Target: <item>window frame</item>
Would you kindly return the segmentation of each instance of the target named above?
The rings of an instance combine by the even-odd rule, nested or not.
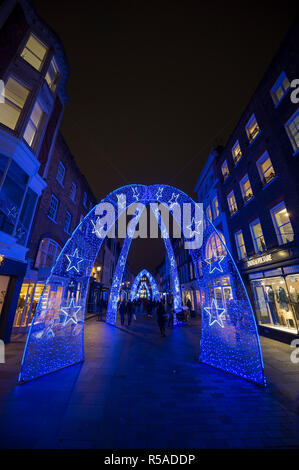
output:
[[[238,259],[241,261],[242,260],[247,259],[247,252],[242,228],[234,233],[235,239],[235,243],[237,250],[238,255]],[[239,244],[238,235],[241,234],[243,242],[243,244],[241,245]],[[244,247],[245,254],[246,255],[242,256],[242,252],[241,247]]]
[[[70,234],[71,232],[71,231],[72,215],[70,211],[66,210],[65,218],[64,223],[64,231],[66,234]],[[66,225],[67,219],[68,217],[68,226],[66,230]]]
[[[242,157],[243,156],[240,144],[238,139],[237,139],[231,150],[232,154],[233,160],[234,165],[236,166]],[[239,148],[239,152],[235,155],[234,151],[238,146]]]
[[[62,161],[61,159],[58,164],[56,177],[56,181],[59,183],[62,188],[64,188],[64,184],[66,173],[66,167]],[[63,173],[62,182],[61,180],[58,176],[60,172],[60,168],[63,167]]]
[[[288,78],[285,72],[283,70],[270,90],[270,94],[274,104],[276,108],[287,94],[291,87],[290,88],[290,83]],[[283,95],[278,99],[276,94],[280,87],[281,88],[283,89]],[[287,90],[283,84],[285,80],[288,80],[289,85]]]
[[[3,95],[5,103],[7,101],[12,108],[20,110],[20,112],[14,128],[11,127],[1,122],[0,121],[0,125],[5,127],[5,128],[15,132],[17,131],[20,125],[20,122],[27,104],[28,104],[28,100],[32,92],[32,88],[31,90],[27,85],[25,85],[23,81],[15,76],[15,74],[9,74],[5,82],[3,90]],[[16,82],[23,88],[28,91],[28,93],[25,100],[22,108],[19,108],[19,106],[9,100],[6,96],[5,89],[6,91],[7,84],[10,79]]]
[[[245,126],[246,133],[250,144],[257,138],[261,131],[261,130],[256,117],[254,113],[253,112],[250,118],[247,122]],[[253,134],[249,131],[250,126],[255,120],[257,132]]]
[[[28,35],[22,46],[22,48],[19,53],[19,57],[24,61],[31,67],[39,73],[42,73],[42,71],[47,60],[50,48],[46,45],[44,41],[40,39],[36,33],[32,31],[29,31]],[[44,47],[46,51],[42,60],[32,51],[27,47],[26,47],[29,41],[31,36],[39,43]],[[34,56],[39,60],[40,60],[40,66],[41,67],[37,68],[33,65],[26,59],[22,56],[23,53],[26,48]]]
[[[247,172],[241,179],[239,182],[240,187],[243,200],[244,204],[245,204],[251,200],[254,196],[250,180]],[[248,181],[249,182],[250,192],[250,197],[247,196],[244,189],[244,183]]]
[[[249,225],[251,235],[254,247],[255,253],[258,254],[265,253],[263,252],[267,251],[264,235],[261,223],[259,218],[254,219]],[[256,237],[254,231],[254,225],[258,225],[259,224],[261,231],[262,234],[260,236]],[[263,238],[263,243],[264,241],[265,248],[262,252],[262,250],[259,250],[259,248],[257,240],[261,238]]]
[[[69,196],[72,202],[75,202],[76,199],[77,187],[76,183],[73,181],[72,180],[71,186],[71,190]],[[73,191],[73,187],[75,188],[74,191],[74,195],[72,198]]]
[[[47,214],[49,219],[54,222],[57,223],[57,217],[59,209],[60,202],[58,198],[52,192],[49,205],[48,214]],[[50,212],[52,200],[56,200],[57,204],[57,207],[55,213],[55,218],[51,217]]]
[[[36,255],[34,267],[38,269],[41,268],[51,268],[48,266],[44,266],[48,263],[46,263],[47,257],[49,253],[49,245],[51,245],[55,247],[55,251],[53,263],[52,267],[53,266],[62,249],[62,248],[59,243],[54,240],[53,239],[48,237],[43,237],[40,241],[37,253]],[[42,249],[42,245],[45,240],[47,243],[46,249]],[[44,257],[42,265],[40,264],[41,253],[43,253]]]
[[[295,236],[292,224],[290,218],[288,213],[289,220],[290,221],[285,224],[283,224],[279,226],[278,225],[275,215],[275,213],[278,209],[283,208],[288,212],[284,201],[281,201],[281,202],[277,204],[270,209],[270,212],[272,220],[276,234],[278,242],[279,245],[283,245],[294,242],[293,241]],[[289,223],[290,223],[292,230],[293,236],[293,240],[285,242],[284,243],[283,238],[280,231],[280,227],[281,227],[288,224]]]
[[[290,131],[289,129],[289,125],[297,118],[299,119],[299,110],[298,108],[286,122],[284,125],[284,126],[290,142],[292,146],[294,151],[293,155],[295,155],[299,150],[299,143],[297,147],[297,145],[296,141],[293,135]],[[299,122],[298,125],[298,133],[296,134],[299,134]],[[296,127],[297,129],[297,124]]]
[[[40,99],[38,97],[35,101],[25,127],[23,134],[23,138],[28,146],[29,146],[35,153],[37,149],[41,140],[43,133],[45,129],[45,124],[47,120],[47,115],[42,104]],[[37,127],[31,118],[35,108],[35,106],[39,106],[41,110],[41,117]],[[26,140],[25,135],[27,128],[31,123],[31,125],[35,130],[34,136],[31,144]]]
[[[223,176],[224,181],[227,179],[230,174],[227,162],[227,160],[224,160],[224,161],[221,166],[222,178]],[[228,168],[227,169],[227,173],[224,173],[224,167]]]
[[[233,190],[232,190],[228,193],[227,197],[227,201],[229,209],[230,215],[231,216],[238,212],[238,208],[236,198]],[[231,210],[233,207],[233,205],[231,205],[229,200],[231,196],[232,195],[233,195],[235,207],[236,210]]]
[[[267,150],[257,159],[256,163],[261,180],[263,187],[267,186],[273,179],[277,176],[270,156]],[[263,172],[262,168],[262,164],[268,159],[268,157],[271,163],[271,167],[270,166]],[[271,179],[266,179],[264,175],[268,170],[272,167],[273,172],[269,175],[272,175]]]

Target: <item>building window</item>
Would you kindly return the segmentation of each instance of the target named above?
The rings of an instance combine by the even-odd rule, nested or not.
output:
[[[22,168],[13,161],[11,161],[7,171],[6,176],[2,185],[0,193],[0,230],[11,235],[14,233],[21,211],[28,182],[28,176]]]
[[[228,204],[230,213],[231,216],[236,213],[238,209],[237,208],[236,200],[233,191],[231,191],[227,197]]]
[[[76,196],[76,190],[77,188],[75,182],[72,182],[70,193],[70,198],[74,203]]]
[[[261,253],[265,251],[266,251],[266,247],[262,229],[259,219],[254,220],[250,225],[251,236],[252,236],[255,252],[256,253]]]
[[[68,211],[66,211],[66,213],[64,225],[64,229],[65,233],[69,234],[70,232],[71,223],[72,217],[71,213]]]
[[[211,206],[209,205],[206,209],[206,217],[211,221],[212,219]]]
[[[83,197],[83,203],[84,207],[87,207],[87,196],[86,192],[84,192]]]
[[[274,104],[276,105],[280,102],[287,92],[290,87],[290,84],[285,72],[282,72],[273,86],[270,91]]]
[[[251,142],[256,138],[260,131],[260,129],[256,119],[255,115],[253,114],[248,122],[245,127],[249,142]]]
[[[56,222],[57,215],[59,206],[59,201],[57,197],[53,194],[52,194],[50,202],[48,215],[50,219]]]
[[[48,49],[43,43],[32,34],[31,34],[22,52],[21,53],[21,57],[37,70],[41,71],[45,60]]]
[[[213,209],[213,214],[215,220],[219,215],[219,204],[217,196],[213,199],[212,205]]]
[[[52,59],[45,77],[45,79],[52,93],[55,93],[59,79],[60,75],[58,67],[54,58]]]
[[[57,258],[61,251],[61,248],[59,244],[53,240],[49,238],[43,238],[40,243],[35,265],[36,268],[49,268],[53,266]]]
[[[9,77],[4,88],[2,90],[3,103],[0,104],[0,122],[6,126],[13,130],[16,128],[18,121],[30,91],[16,80],[11,77]]]
[[[258,169],[263,185],[267,185],[276,175],[270,158],[268,152],[266,151],[260,158],[257,162],[257,165]]]
[[[225,240],[223,234],[220,232],[217,233],[212,233],[208,239],[206,246],[206,258],[209,259],[215,259],[215,262],[219,257],[223,256],[226,256]]]
[[[64,164],[60,161],[58,166],[56,179],[60,184],[63,188],[64,184],[65,172],[66,171],[65,168]]]
[[[240,182],[240,186],[244,202],[245,203],[249,201],[253,196],[253,194],[250,182],[247,173],[242,179]]]
[[[37,100],[34,106],[23,136],[25,140],[35,151],[39,142],[44,125],[46,119],[46,115],[43,111],[39,102]]]
[[[289,120],[285,125],[285,128],[295,152],[299,149],[299,110],[297,110],[297,111]]]
[[[238,139],[232,149],[232,153],[234,164],[236,165],[241,158],[242,156],[242,154],[240,146]]]
[[[271,214],[279,244],[283,244],[291,242],[294,240],[294,234],[293,230],[287,210],[284,202],[282,202],[276,206],[271,210]]]
[[[221,169],[224,180],[229,176],[229,171],[227,163],[227,161],[224,161],[221,167]]]
[[[245,259],[247,256],[245,244],[243,234],[241,229],[240,231],[236,232],[235,235],[235,241],[239,260]]]

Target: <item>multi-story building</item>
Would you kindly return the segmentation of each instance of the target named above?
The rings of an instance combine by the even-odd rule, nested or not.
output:
[[[237,263],[253,305],[260,333],[282,340],[289,341],[298,334],[299,322],[299,199],[298,179],[299,175],[299,114],[298,103],[292,98],[292,81],[299,78],[299,28],[297,23],[288,34],[276,56],[273,60],[223,149],[216,158],[216,174],[219,181],[219,200],[221,192],[222,206],[228,226],[228,238],[223,231],[227,246],[230,240],[233,255]]]
[[[67,98],[65,88],[69,70],[62,44],[55,34],[38,16],[30,3],[24,0],[7,0],[3,3],[0,13],[0,79],[5,86],[1,87],[0,106],[0,252],[2,261],[0,267],[0,339],[9,340],[20,291],[27,265],[26,257],[28,250],[28,241],[36,206],[41,195],[47,184],[46,179],[54,141]]]
[[[85,178],[79,170],[71,153],[62,136],[58,133],[52,154],[47,163],[48,170],[44,178],[47,185],[39,200],[33,221],[29,240],[27,257],[28,265],[19,298],[14,323],[14,332],[27,331],[36,308],[40,296],[44,289],[46,280],[58,255],[73,231],[89,211],[97,202]],[[97,263],[94,268],[96,280],[98,278]]]

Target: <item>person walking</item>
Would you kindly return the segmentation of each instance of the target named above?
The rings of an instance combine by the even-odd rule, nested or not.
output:
[[[167,336],[165,335],[165,331],[166,315],[165,308],[162,302],[161,301],[158,305],[157,312],[157,319],[158,325],[160,329],[161,336],[163,337]]]
[[[102,321],[103,307],[103,302],[102,298],[99,297],[97,304],[97,318],[98,316],[97,320],[99,321]]]
[[[132,318],[133,310],[133,305],[130,299],[127,303],[127,309],[128,321],[127,326],[130,326]]]
[[[167,307],[166,311],[168,315],[168,327],[169,327],[173,328],[174,318],[173,311],[173,307],[171,299],[169,299],[167,303]]]
[[[126,310],[127,312],[127,308],[125,300],[122,300],[119,307],[119,312],[121,321],[121,325],[124,325]]]

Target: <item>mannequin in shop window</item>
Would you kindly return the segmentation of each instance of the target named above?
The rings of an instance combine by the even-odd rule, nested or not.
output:
[[[297,320],[299,320],[299,295],[295,288],[291,285],[289,288],[290,295],[290,299],[294,307],[295,313]]]
[[[281,321],[284,325],[289,327],[294,328],[294,324],[293,317],[292,313],[289,308],[289,301],[288,296],[285,290],[282,286],[279,286],[276,291],[276,297],[281,310],[279,310]]]
[[[272,286],[266,286],[266,298],[267,302],[271,315],[273,323],[274,324],[279,324],[277,311],[275,300],[275,296]]]

